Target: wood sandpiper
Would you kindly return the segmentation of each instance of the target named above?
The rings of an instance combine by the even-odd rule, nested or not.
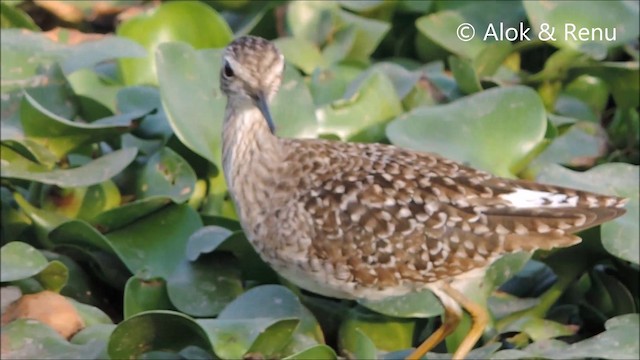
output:
[[[471,315],[474,324],[455,352],[454,358],[464,358],[477,342],[488,322],[487,310],[464,297],[456,284],[467,275],[484,269],[505,253],[570,246],[580,242],[580,238],[571,234],[623,215],[625,199],[519,180],[499,178],[434,154],[417,152],[383,144],[364,144],[312,139],[289,139],[276,136],[268,105],[279,89],[285,64],[284,57],[270,41],[246,35],[234,41],[224,50],[219,84],[227,99],[223,131],[223,166],[225,178],[243,229],[260,256],[282,276],[301,288],[326,296],[345,299],[380,299],[429,288],[442,303],[445,313],[443,324],[407,358],[419,359],[455,329],[464,309]]]

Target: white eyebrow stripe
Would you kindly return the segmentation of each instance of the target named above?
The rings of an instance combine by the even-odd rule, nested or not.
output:
[[[513,206],[517,208],[551,207],[576,207],[579,199],[577,195],[573,196],[569,196],[565,194],[531,190],[525,189],[516,189],[513,192],[505,194],[500,194],[499,197],[509,202]]]

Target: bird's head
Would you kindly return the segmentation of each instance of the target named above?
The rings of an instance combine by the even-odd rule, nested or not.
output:
[[[220,89],[228,97],[228,101],[239,103],[248,102],[257,107],[262,113],[273,133],[274,124],[269,111],[268,104],[278,91],[282,79],[285,63],[283,56],[273,43],[265,39],[253,36],[242,36],[230,43],[225,49],[222,56],[222,64],[220,72]]]

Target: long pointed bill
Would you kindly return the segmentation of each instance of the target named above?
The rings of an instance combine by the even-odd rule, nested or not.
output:
[[[261,95],[258,96],[257,102],[257,106],[263,115],[267,122],[269,128],[272,133],[275,133],[275,126],[269,110],[265,96],[261,94]]]

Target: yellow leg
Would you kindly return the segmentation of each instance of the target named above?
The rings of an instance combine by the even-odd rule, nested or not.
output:
[[[443,340],[456,329],[461,319],[462,311],[459,305],[452,299],[444,293],[440,292],[439,290],[433,289],[434,294],[438,297],[445,310],[443,324],[435,331],[405,359],[408,360],[416,360],[420,359]]]
[[[459,304],[471,315],[472,321],[472,325],[470,330],[453,355],[452,359],[464,359],[474,346],[482,335],[489,321],[489,317],[487,312],[484,308],[468,299],[462,294],[447,284],[442,289],[455,301]]]
[[[485,309],[477,304],[468,299],[461,293],[449,285],[445,283],[438,289],[431,289],[439,299],[443,306],[445,311],[443,324],[428,338],[405,359],[410,360],[416,360],[420,359],[455,330],[459,323],[461,318],[462,312],[460,305],[471,315],[472,321],[472,326],[468,333],[452,356],[452,360],[464,359],[475,345],[481,336],[489,321],[489,316]]]

